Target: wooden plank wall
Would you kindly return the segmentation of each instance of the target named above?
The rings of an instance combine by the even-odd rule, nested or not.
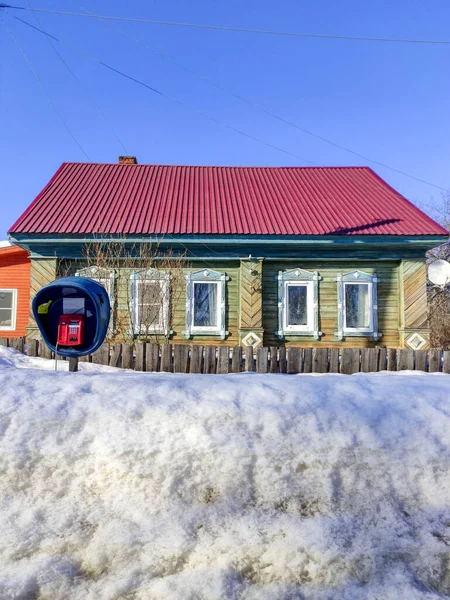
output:
[[[404,325],[405,329],[420,329],[428,327],[428,312],[427,301],[426,278],[426,267],[424,259],[414,261],[403,261],[402,265],[403,279],[404,311]]]
[[[240,329],[255,330],[262,329],[263,325],[262,288],[262,261],[255,259],[241,260],[240,267]]]
[[[105,343],[91,356],[79,359],[97,364],[149,372],[165,372],[219,374],[245,372],[298,374],[299,373],[335,373],[348,374],[366,372],[414,370],[428,372],[441,372],[450,374],[450,350],[444,351],[434,349],[417,351],[382,347],[368,348],[303,348],[297,347],[283,348],[271,347],[251,348],[206,345],[208,346],[169,343],[160,345],[148,343],[129,344],[125,343]],[[39,356],[45,358],[55,358],[41,340],[33,339],[28,341],[26,351],[29,356]],[[12,347],[21,352],[25,351],[24,338],[10,339],[0,337],[0,345]]]
[[[338,327],[338,314],[337,283],[336,278],[339,273],[347,273],[357,269],[369,273],[376,272],[379,278],[378,289],[378,306],[379,330],[383,335],[381,340],[383,345],[395,347],[399,347],[399,261],[337,261],[333,263],[322,261],[300,261],[296,262],[269,261],[264,262],[263,273],[264,337],[264,345],[268,346],[281,344],[274,333],[278,328],[278,320],[277,291],[278,282],[275,278],[279,271],[297,267],[312,271],[318,271],[323,279],[319,283],[319,327],[324,336],[318,341],[311,337],[299,336],[291,336],[284,341],[286,345],[309,347],[319,346],[336,347],[374,347],[380,344],[372,339],[363,337],[357,338],[348,338],[341,341],[337,340],[335,333]]]
[[[30,301],[27,334],[28,339],[38,338],[40,334],[31,309],[31,304],[34,297],[39,290],[46,285],[54,280],[57,276],[57,259],[40,259],[34,258],[31,260],[30,279]]]

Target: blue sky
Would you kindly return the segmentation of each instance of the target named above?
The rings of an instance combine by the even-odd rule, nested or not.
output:
[[[217,89],[136,43],[135,39],[251,101],[315,133],[379,161],[445,188],[450,188],[450,84],[449,69],[450,47],[298,38],[131,23],[111,23],[120,33],[99,20],[37,13],[42,27],[67,45],[54,44],[105,115],[105,121],[60,60],[45,37],[12,18],[17,15],[38,27],[31,12],[0,9],[0,16],[19,41],[65,122],[93,162],[116,162],[123,149],[109,128],[113,128],[128,153],[137,156],[140,163],[252,165],[300,165],[309,163],[242,136],[224,125],[229,125],[319,165],[369,164],[396,189],[424,208],[440,204],[441,191],[375,165],[303,133]],[[277,30],[383,37],[449,39],[450,5],[447,0],[376,0],[306,1],[230,0],[223,2],[167,0],[135,0],[127,3],[111,0],[18,0],[17,5],[81,12],[85,9],[100,14]],[[85,161],[86,157],[62,125],[12,39],[0,25],[0,201],[0,239],[64,161]],[[166,98],[154,93],[70,49],[68,44],[163,92]],[[223,125],[195,112],[206,112]],[[77,210],[72,205],[61,210]]]

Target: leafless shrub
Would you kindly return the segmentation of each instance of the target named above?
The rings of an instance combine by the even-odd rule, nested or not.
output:
[[[130,242],[125,239],[115,240],[102,236],[85,241],[82,253],[84,266],[80,274],[92,277],[104,285],[110,296],[112,308],[112,316],[108,339],[118,341],[131,341],[137,337],[144,341],[165,341],[170,337],[173,321],[173,312],[185,289],[184,271],[188,267],[185,253],[177,254],[171,249],[161,249],[161,244],[146,241]]]

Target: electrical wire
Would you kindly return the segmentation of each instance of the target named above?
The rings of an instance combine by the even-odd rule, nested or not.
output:
[[[77,53],[97,63],[123,77],[130,80],[164,98],[210,120],[223,127],[259,143],[314,166],[316,164],[301,156],[246,132],[227,123],[221,121],[215,117],[204,111],[196,108],[179,99],[162,92],[143,81],[125,73],[98,59],[64,42],[51,34],[52,39],[66,46]],[[18,17],[13,18],[17,20],[46,36],[51,35],[42,29],[35,27],[26,21]]]
[[[349,153],[366,161],[430,186],[445,191],[445,189],[433,183],[377,160],[372,159],[365,155],[305,128],[250,100],[228,89],[207,76],[201,74],[170,56],[159,51],[108,22],[105,24],[111,29],[130,39],[142,47],[165,60],[174,64],[183,70],[193,75],[209,85],[254,108],[301,132],[320,140],[334,147]],[[84,7],[79,7],[88,14],[93,14]]]
[[[62,63],[87,96],[101,117],[109,131],[116,140],[122,149],[126,156],[128,153],[124,145],[108,121],[105,115],[92,95],[70,67],[57,49],[52,40],[52,36],[48,35],[46,39]],[[42,25],[36,14],[32,13],[37,23],[42,29]]]
[[[158,20],[106,15],[75,13],[77,12],[62,11],[6,5],[0,5],[0,8],[5,8],[15,10],[30,10],[43,13],[99,19],[172,26],[188,28],[193,28],[257,34],[306,38],[328,39],[341,40],[375,42],[432,45],[450,45],[450,40],[417,39],[393,38],[361,36],[356,36],[325,34],[270,30],[205,24]]]
[[[26,53],[17,39],[2,19],[1,22],[3,26],[18,47],[22,55],[34,77],[39,84],[47,99],[50,105],[58,117],[58,118],[68,133],[87,159],[89,161],[91,160],[89,156],[66,123],[51,98],[49,93],[39,76],[35,70]]]

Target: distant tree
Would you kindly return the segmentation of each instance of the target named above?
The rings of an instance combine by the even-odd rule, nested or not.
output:
[[[428,292],[430,312],[429,314],[430,332],[430,343],[432,347],[437,348],[450,349],[450,284],[442,289],[435,286],[428,282]],[[449,232],[450,226],[450,190],[441,194],[441,202],[436,202],[432,197],[431,205],[427,205],[427,212]],[[428,264],[438,259],[450,261],[450,245],[448,242],[430,250],[427,254]]]
[[[112,314],[107,340],[112,341],[131,341],[137,337],[144,341],[166,341],[170,337],[173,323],[173,312],[185,290],[186,285],[185,270],[188,266],[185,254],[177,255],[170,249],[162,251],[160,244],[143,241],[130,244],[126,239],[112,240],[99,235],[96,239],[85,242],[83,249],[83,266],[76,265],[76,274],[97,279],[107,290],[111,300]],[[74,270],[73,264],[66,266],[66,274]]]

